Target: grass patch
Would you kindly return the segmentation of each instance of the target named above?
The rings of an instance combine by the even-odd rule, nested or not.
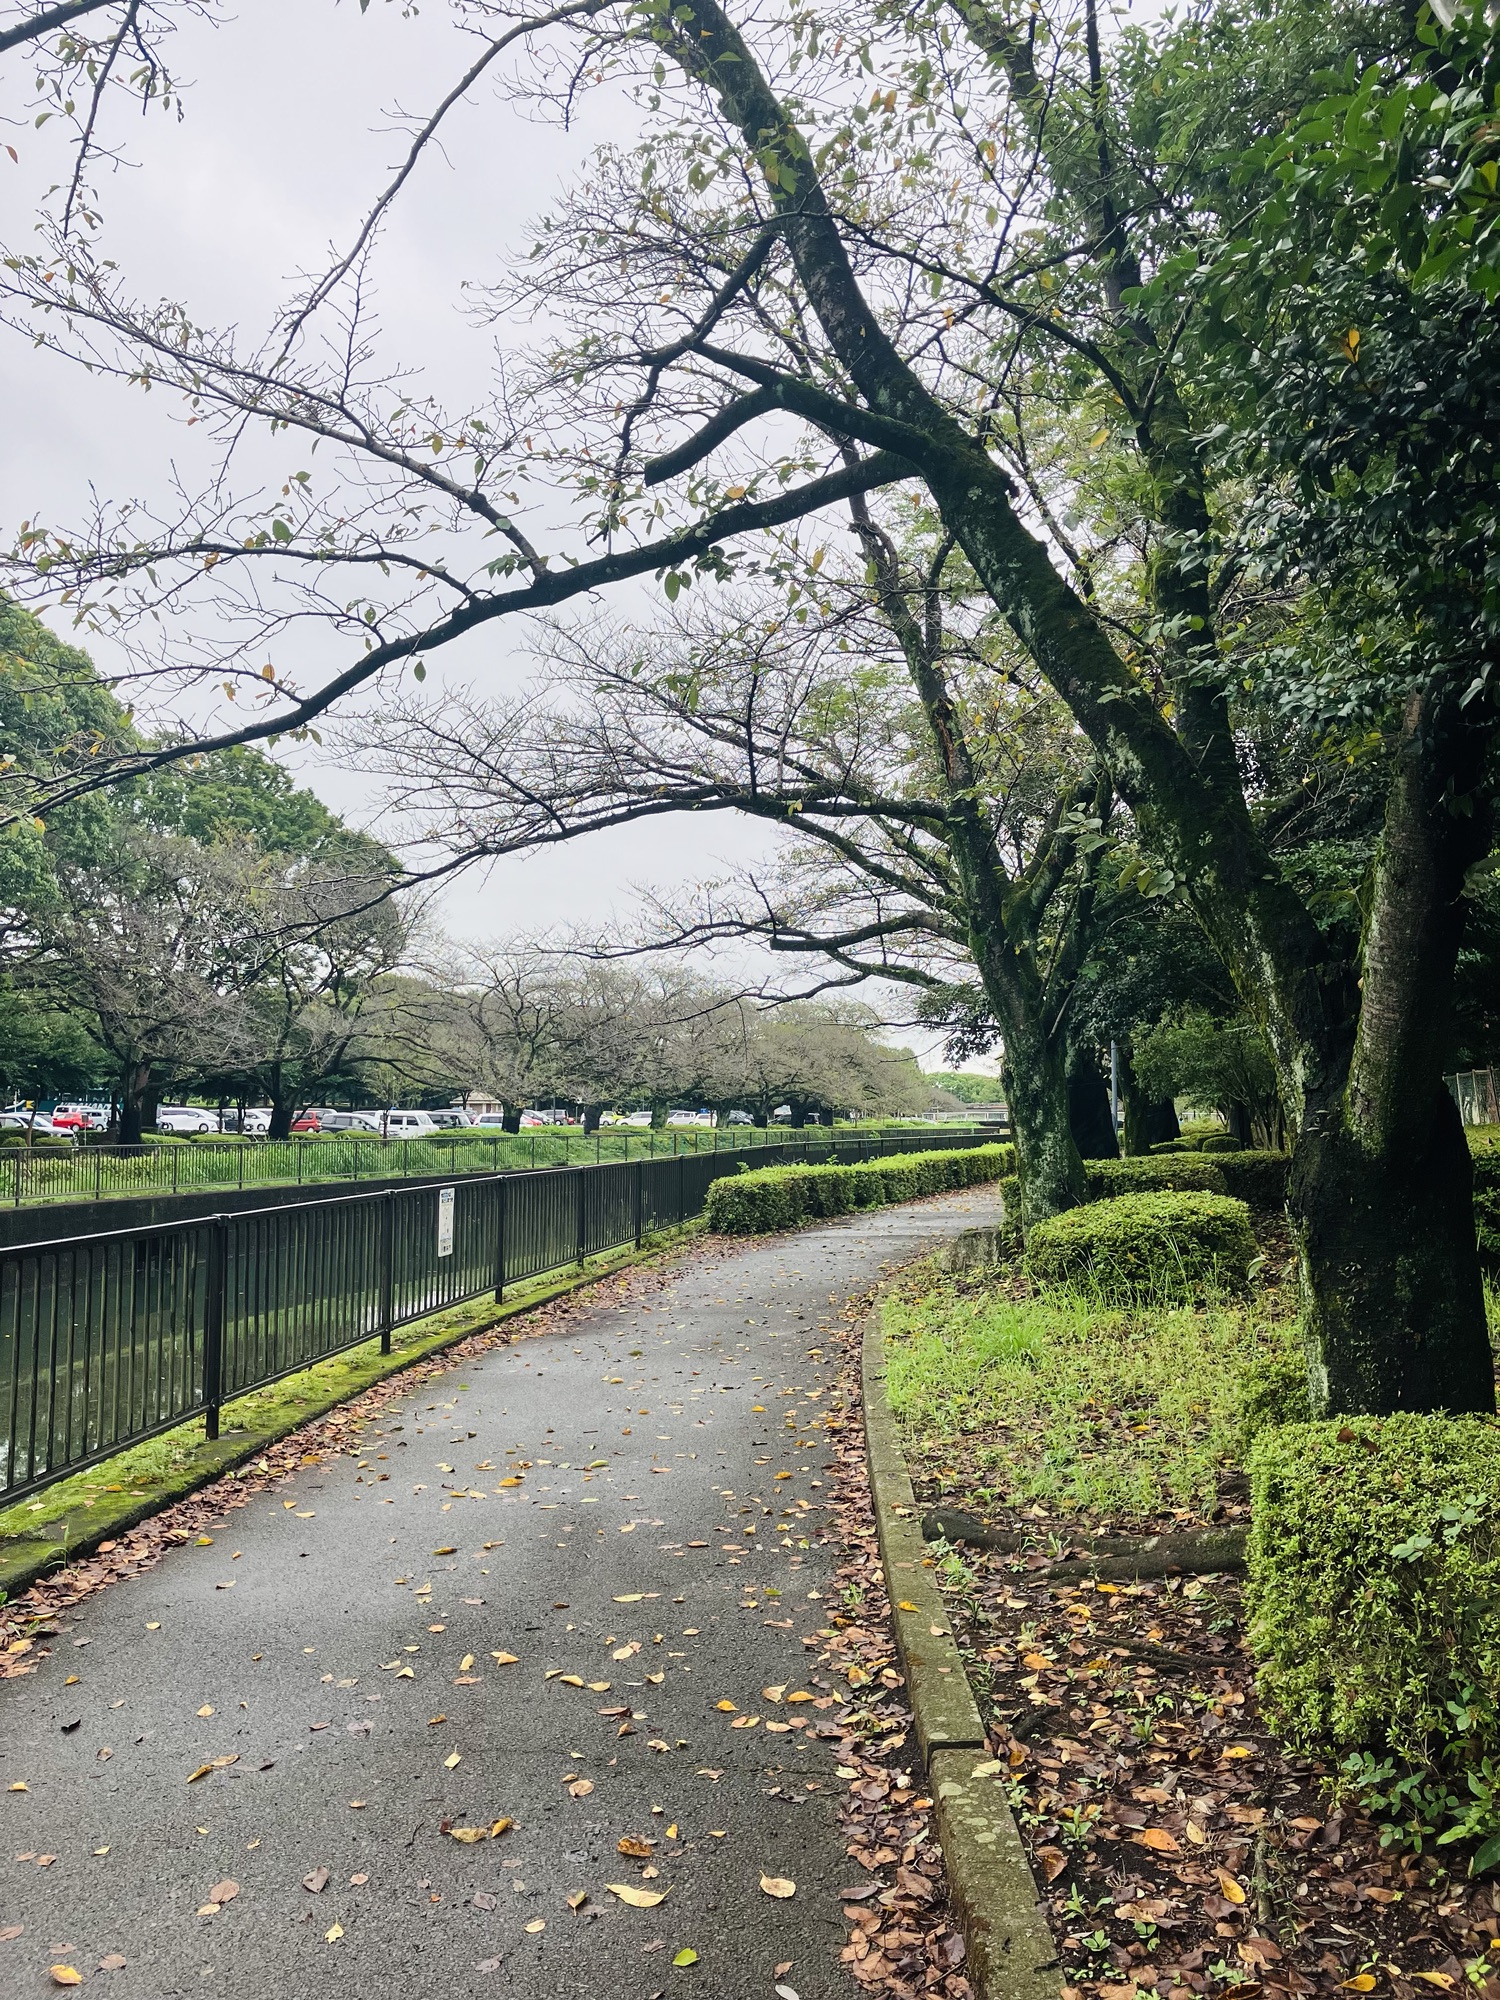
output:
[[[1111,1308],[1087,1297],[1052,1294],[1016,1297],[936,1273],[929,1266],[886,1297],[889,1396],[917,1479],[960,1505],[1039,1504],[1057,1513],[1142,1522],[1201,1507],[1214,1498],[1221,1474],[1241,1463],[1249,1414],[1275,1408],[1264,1385],[1296,1385],[1301,1367],[1293,1322],[1267,1302],[1213,1301],[1202,1307]]]

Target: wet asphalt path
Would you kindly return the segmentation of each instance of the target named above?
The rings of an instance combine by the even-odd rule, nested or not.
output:
[[[35,1675],[0,1684],[0,1996],[54,1992],[47,1967],[62,1962],[117,2000],[224,1993],[234,2000],[391,2000],[476,1993],[528,2000],[646,2000],[658,1993],[769,2000],[778,1981],[803,2000],[849,2000],[838,1889],[861,1875],[842,1850],[836,1748],[818,1737],[844,1703],[815,1642],[831,1611],[836,1550],[824,1545],[828,1458],[819,1426],[835,1382],[835,1353],[819,1342],[850,1296],[994,1206],[982,1189],[687,1262],[663,1289],[585,1309],[556,1335],[495,1350],[380,1411],[353,1454],[316,1464],[229,1514],[210,1538],[80,1604]],[[508,1831],[466,1843],[443,1828],[488,1829],[508,1818]],[[762,1875],[796,1882],[791,1898],[766,1895]],[[607,1884],[666,1899],[630,1907]],[[239,1885],[215,1910],[211,1889]]]

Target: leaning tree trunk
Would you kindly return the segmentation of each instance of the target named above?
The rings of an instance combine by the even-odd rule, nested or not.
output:
[[[1310,1059],[1313,1088],[1306,1094],[1292,1171],[1290,1208],[1303,1277],[1315,1406],[1334,1414],[1404,1410],[1493,1411],[1494,1378],[1473,1219],[1471,1161],[1459,1116],[1442,1078],[1452,1039],[1453,976],[1464,924],[1465,870],[1489,850],[1492,825],[1484,784],[1489,734],[1432,711],[1414,694],[1406,710],[1371,893],[1359,1013],[1343,1074]]]
[[[291,1128],[296,1109],[295,1095],[282,1081],[279,1076],[273,1077],[270,1088],[271,1112],[267,1136],[273,1140],[288,1140],[291,1136]]]
[[[1094,1054],[1090,1049],[1072,1049],[1067,1059],[1067,1087],[1069,1124],[1075,1146],[1083,1159],[1114,1159],[1120,1154],[1112,1117],[1109,1090]]]
[[[138,1146],[142,1143],[145,1113],[151,1090],[151,1072],[148,1065],[127,1064],[122,1071],[120,1089],[119,1143],[123,1146]]]

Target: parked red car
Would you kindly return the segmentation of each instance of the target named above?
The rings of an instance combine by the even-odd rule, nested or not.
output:
[[[290,1129],[292,1133],[317,1133],[320,1129],[320,1122],[318,1114],[312,1111],[307,1111],[292,1120]]]

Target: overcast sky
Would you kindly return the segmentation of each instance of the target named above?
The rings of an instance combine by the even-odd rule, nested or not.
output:
[[[344,246],[405,144],[396,112],[426,114],[472,59],[476,43],[457,32],[441,3],[407,19],[398,0],[293,0],[228,0],[220,28],[191,23],[172,39],[172,68],[186,83],[183,117],[114,113],[110,130],[131,163],[101,177],[107,244],[138,298],[182,298],[200,323],[239,326],[258,337],[304,271],[323,268],[331,245]],[[376,268],[385,351],[453,406],[481,395],[490,377],[494,337],[466,317],[461,286],[492,281],[533,217],[603,138],[629,139],[632,109],[620,94],[589,95],[571,132],[540,121],[482,84],[420,166],[386,229]],[[91,489],[107,499],[166,497],[175,464],[190,483],[205,457],[180,405],[100,379],[0,332],[0,531],[8,538],[24,517],[65,525],[83,517]],[[576,922],[595,927],[628,910],[635,883],[669,889],[767,854],[773,835],[725,814],[704,821],[662,820],[462,876],[443,895],[441,920],[455,936],[486,940]],[[30,61],[12,53],[0,78],[0,104],[19,165],[0,155],[0,240],[24,249],[39,196],[67,170],[61,123],[35,130]],[[500,690],[517,687],[530,671],[521,631],[505,623],[431,662],[431,675]],[[379,805],[367,783],[314,753],[294,753],[298,776],[354,821],[368,824]],[[303,641],[304,683],[346,662],[341,641]],[[85,641],[108,671],[109,646]],[[28,10],[0,3],[0,24]]]

